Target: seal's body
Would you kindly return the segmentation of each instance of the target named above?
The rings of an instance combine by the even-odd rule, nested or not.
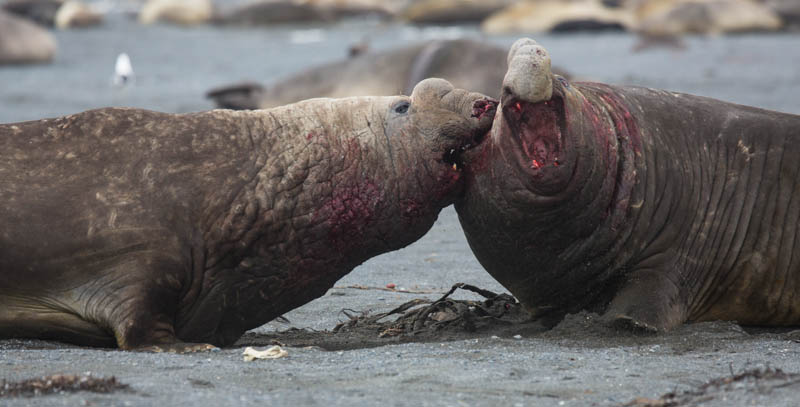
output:
[[[547,52],[531,40],[520,40],[511,50],[502,99],[489,140],[467,158],[468,182],[464,199],[455,204],[472,249],[485,268],[535,314],[556,316],[584,309],[604,312],[607,321],[649,331],[667,330],[684,322],[722,319],[760,325],[800,325],[800,239],[798,235],[800,224],[800,116],[763,110],[690,95],[642,88],[571,82],[550,74]]]
[[[451,203],[461,184],[456,154],[488,131],[493,114],[472,118],[473,104],[495,106],[481,95],[459,91],[440,79],[420,83],[411,97],[319,99],[259,112],[214,111],[180,116],[133,109],[99,109],[57,119],[0,125],[0,299],[0,336],[50,338],[83,344],[187,351],[231,344],[244,332],[324,294],[333,283],[367,258],[411,244],[431,227],[441,208]]]

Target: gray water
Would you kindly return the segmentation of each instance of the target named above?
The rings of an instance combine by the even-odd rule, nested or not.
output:
[[[209,88],[245,80],[269,83],[287,75],[318,64],[344,58],[350,44],[367,39],[375,50],[396,47],[432,38],[483,37],[475,26],[441,27],[417,27],[366,20],[355,20],[333,25],[258,28],[180,27],[164,25],[143,26],[121,15],[111,15],[103,26],[84,30],[55,31],[60,50],[54,62],[47,65],[0,67],[0,122],[14,122],[68,114],[105,106],[132,106],[168,112],[185,112],[212,109],[213,105],[203,97]],[[554,64],[566,69],[578,78],[617,84],[633,84],[698,94],[785,112],[800,113],[800,36],[784,34],[729,36],[714,38],[688,37],[686,51],[661,49],[632,54],[631,49],[638,39],[622,33],[566,35],[530,34],[550,51]],[[110,85],[115,59],[121,51],[130,55],[137,78],[134,86],[117,90]],[[510,45],[518,36],[485,38],[498,44]]]

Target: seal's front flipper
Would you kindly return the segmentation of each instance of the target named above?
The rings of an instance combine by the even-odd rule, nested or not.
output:
[[[175,334],[175,329],[164,314],[159,314],[154,310],[149,314],[142,312],[139,317],[129,319],[123,322],[115,334],[118,346],[122,349],[127,350],[159,353],[163,352],[176,353],[188,353],[219,350],[216,346],[205,343],[182,342]]]
[[[663,270],[640,270],[631,274],[629,280],[618,292],[607,308],[603,318],[606,322],[615,327],[642,333],[654,333],[667,331],[685,322],[685,302],[680,296],[679,286],[668,278],[670,274]]]

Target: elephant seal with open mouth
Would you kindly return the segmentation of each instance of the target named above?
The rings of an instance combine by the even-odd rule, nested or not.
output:
[[[800,206],[800,116],[758,109],[701,97],[645,88],[569,82],[551,73],[548,52],[534,41],[525,38],[512,45],[501,100],[489,139],[465,157],[467,184],[464,197],[455,204],[470,245],[482,265],[532,312],[546,320],[581,310],[604,312],[604,320],[614,325],[654,332],[668,330],[686,321],[728,320],[757,325],[800,325]]]
[[[314,99],[274,109],[250,112],[218,111],[177,115],[133,109],[106,108],[54,119],[0,125],[0,337],[50,338],[80,344],[137,349],[191,351],[232,344],[247,330],[259,326],[323,294],[334,282],[370,257],[409,245],[428,231],[442,208],[452,203],[462,189],[461,153],[478,144],[490,128],[497,102],[482,95],[456,89],[442,79],[429,79],[417,85],[411,96]]]

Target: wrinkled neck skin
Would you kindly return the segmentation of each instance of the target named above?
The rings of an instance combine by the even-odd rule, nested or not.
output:
[[[503,106],[498,110],[490,140],[474,153],[463,200],[455,203],[469,242],[479,260],[489,272],[536,315],[555,309],[562,311],[580,310],[590,303],[604,302],[597,296],[610,295],[602,288],[609,282],[603,273],[611,263],[623,263],[626,256],[621,247],[614,247],[619,235],[630,233],[625,222],[630,207],[635,201],[636,169],[641,150],[638,128],[621,99],[603,84],[570,84],[560,77],[554,77],[552,99],[525,107]]]
[[[251,296],[264,298],[264,309],[243,309],[253,326],[257,326],[321,295],[354,267],[377,254],[401,248],[420,238],[433,224],[441,208],[453,202],[459,174],[447,173],[447,166],[430,167],[421,145],[422,139],[409,133],[401,138],[384,132],[384,110],[388,110],[391,98],[351,98],[334,101],[319,99],[268,110],[245,112],[254,129],[268,129],[252,136],[257,149],[266,153],[257,155],[257,173],[229,198],[212,202],[205,209],[205,218],[210,220],[206,227],[206,276],[219,276],[220,281],[241,282],[243,274],[252,280],[276,280],[262,285],[270,291],[257,291]]]

